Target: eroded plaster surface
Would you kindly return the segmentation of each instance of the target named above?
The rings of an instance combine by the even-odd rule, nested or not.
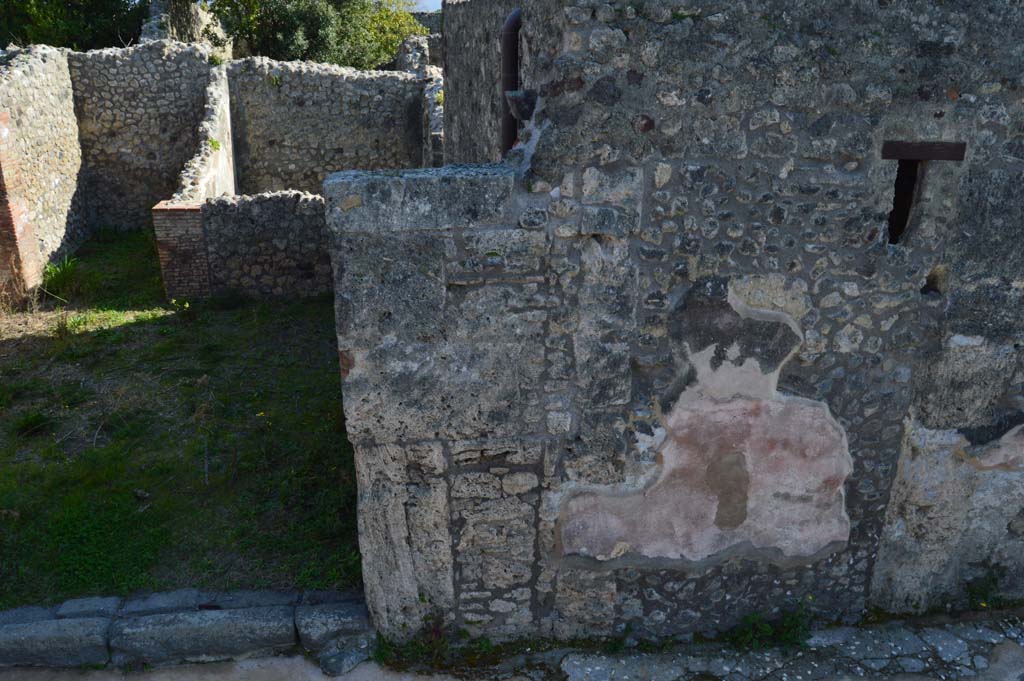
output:
[[[560,513],[559,536],[563,553],[607,561],[617,559],[680,559],[697,562],[740,553],[756,553],[775,560],[809,559],[849,539],[850,523],[845,510],[843,483],[853,470],[845,434],[824,403],[777,392],[779,372],[802,342],[796,323],[785,313],[752,309],[729,295],[725,279],[709,279],[696,284],[678,306],[669,325],[691,368],[689,382],[664,420],[664,436],[656,452],[660,469],[654,482],[641,489],[601,488],[576,493],[565,500]]]

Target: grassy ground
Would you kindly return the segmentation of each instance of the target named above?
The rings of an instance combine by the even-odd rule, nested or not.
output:
[[[53,602],[76,596],[195,586],[205,588],[345,588],[360,581],[355,521],[355,485],[351,451],[344,434],[331,301],[277,302],[218,301],[202,305],[164,304],[152,238],[141,234],[96,239],[79,252],[77,260],[50,270],[47,287],[70,301],[64,312],[50,304],[33,312],[0,314],[0,608],[35,602]]]

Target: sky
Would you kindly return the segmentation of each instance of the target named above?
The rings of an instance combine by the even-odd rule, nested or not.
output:
[[[423,11],[428,11],[437,10],[441,8],[441,4],[442,0],[417,0],[417,9]]]

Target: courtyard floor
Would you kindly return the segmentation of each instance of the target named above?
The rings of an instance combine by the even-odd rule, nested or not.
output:
[[[51,603],[82,595],[115,595],[188,586],[210,589],[283,588],[342,589],[360,584],[353,461],[345,435],[331,300],[256,302],[230,298],[204,303],[164,300],[154,246],[149,234],[101,235],[80,250],[75,260],[59,264],[47,274],[47,288],[67,303],[48,297],[29,311],[0,310],[0,609],[31,603]]]

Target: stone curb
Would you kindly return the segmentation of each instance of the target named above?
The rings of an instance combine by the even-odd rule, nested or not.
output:
[[[25,666],[65,668],[88,666],[130,666],[222,661],[301,650],[319,655],[325,673],[336,675],[349,670],[368,658],[374,633],[362,597],[354,593],[299,591],[281,592],[249,591],[214,593],[185,589],[130,598],[85,598],[71,600],[53,608],[31,606],[0,612],[0,668]]]

